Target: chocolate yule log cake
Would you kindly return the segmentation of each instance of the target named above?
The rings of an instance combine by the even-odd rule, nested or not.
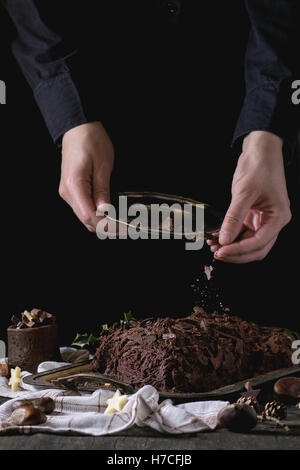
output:
[[[92,371],[103,373],[130,384],[137,389],[147,384],[153,385],[160,392],[205,392],[271,371],[292,366],[291,359],[291,339],[287,334],[268,327],[263,327],[235,316],[224,313],[207,313],[200,307],[195,307],[194,312],[189,316],[182,318],[152,318],[139,321],[132,321],[125,327],[116,323],[108,329],[104,329],[100,335],[100,343],[90,367]]]

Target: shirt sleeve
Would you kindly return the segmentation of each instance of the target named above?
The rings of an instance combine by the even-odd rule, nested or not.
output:
[[[71,65],[78,53],[76,46],[69,37],[64,37],[59,18],[59,1],[55,0],[48,2],[44,0],[6,0],[6,8],[16,28],[17,35],[12,46],[13,52],[25,76],[33,91],[35,99],[40,109],[53,140],[58,143],[64,133],[74,127],[87,122],[90,120],[84,107],[80,88],[73,77]]]
[[[235,143],[242,137],[254,130],[264,130],[274,133],[283,139],[287,157],[290,160],[296,146],[300,128],[300,106],[293,104],[292,99],[293,90],[292,85],[294,81],[300,78],[300,62],[297,52],[297,48],[299,44],[300,18],[300,2],[296,0],[246,0],[246,7],[248,11],[250,22],[250,33],[245,66],[246,92],[244,101],[234,134],[233,143]]]

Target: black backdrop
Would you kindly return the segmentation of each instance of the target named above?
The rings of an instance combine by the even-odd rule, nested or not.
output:
[[[161,19],[152,19],[150,26],[144,19],[131,18],[119,9],[121,2],[111,2],[113,15],[112,26],[106,21],[99,26],[99,15],[90,26],[81,19],[80,35],[90,51],[89,59],[78,73],[77,79],[83,88],[92,77],[97,90],[91,101],[101,109],[100,116],[112,137],[116,150],[116,167],[113,178],[113,190],[147,189],[191,196],[225,209],[230,199],[230,185],[236,157],[229,145],[243,98],[243,57],[248,35],[248,19],[241,2],[220,2],[217,10],[214,6],[192,6],[188,1],[181,25],[175,27]],[[120,318],[123,312],[132,309],[136,317],[152,314],[180,314],[189,311],[192,305],[189,286],[201,268],[205,253],[186,253],[179,242],[159,241],[100,241],[81,226],[70,209],[58,196],[60,157],[51,140],[27,85],[10,52],[10,43],[15,33],[6,15],[1,11],[1,79],[7,82],[7,106],[1,106],[1,170],[2,230],[1,259],[2,282],[1,295],[0,337],[4,337],[10,316],[27,308],[40,307],[58,315],[62,343],[67,344],[79,330],[98,332],[101,324]],[[267,324],[287,326],[300,329],[297,276],[291,271],[297,263],[297,192],[299,188],[297,180],[298,162],[294,161],[287,174],[294,215],[293,222],[284,230],[271,254],[262,262],[244,266],[220,265],[220,275],[226,301],[238,315]]]

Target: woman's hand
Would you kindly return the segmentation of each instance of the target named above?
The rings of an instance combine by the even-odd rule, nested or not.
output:
[[[253,131],[244,139],[243,151],[239,159],[232,183],[232,201],[224,220],[219,236],[219,243],[213,240],[207,240],[216,259],[226,262],[235,263],[246,263],[264,259],[275,243],[281,229],[291,221],[290,205],[286,186],[282,150],[282,140],[274,134],[264,131]]]
[[[95,232],[100,218],[95,216],[97,209],[103,204],[110,203],[110,179],[114,161],[114,153],[113,146],[110,139],[100,121],[79,126],[68,131],[63,137],[61,178],[59,192],[60,196],[69,204],[79,219],[87,228],[90,232]]]

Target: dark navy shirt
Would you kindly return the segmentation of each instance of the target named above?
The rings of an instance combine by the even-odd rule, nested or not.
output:
[[[93,105],[93,96],[95,83],[101,76],[101,63],[113,64],[113,58],[104,56],[114,52],[106,52],[109,35],[113,28],[105,30],[106,16],[111,14],[118,26],[111,36],[120,44],[127,39],[127,35],[133,34],[133,40],[126,46],[128,50],[134,48],[140,41],[140,35],[148,33],[149,23],[157,27],[157,16],[161,18],[160,28],[179,28],[185,4],[183,0],[145,2],[141,0],[134,2],[123,0],[117,8],[114,1],[71,2],[38,0],[6,0],[7,10],[16,27],[17,34],[13,46],[13,52],[33,91],[35,98],[54,141],[58,142],[63,134],[71,128],[93,120],[101,120],[103,111]],[[292,82],[300,78],[299,39],[300,21],[298,0],[246,0],[245,4],[250,26],[250,34],[247,48],[244,52],[245,58],[245,92],[244,99],[234,131],[233,142],[237,141],[252,130],[267,130],[282,137],[291,154],[296,144],[300,126],[299,109],[291,102]],[[128,71],[124,63],[118,70],[125,80]],[[82,68],[90,79],[78,80],[78,73]],[[128,20],[133,14],[135,8],[133,25],[139,25],[137,31],[132,31],[135,26],[129,25]],[[228,27],[228,35],[235,34],[234,20]],[[99,44],[95,47],[95,30],[99,35]],[[90,54],[83,53],[83,44],[88,46]],[[103,7],[92,11],[91,4]],[[214,37],[222,46],[223,38]],[[213,18],[205,18],[205,23],[213,22]],[[91,25],[87,28],[82,28],[82,23]],[[235,54],[234,50],[229,50],[228,54]],[[125,48],[121,55],[126,56]],[[237,33],[236,42],[240,40]]]

